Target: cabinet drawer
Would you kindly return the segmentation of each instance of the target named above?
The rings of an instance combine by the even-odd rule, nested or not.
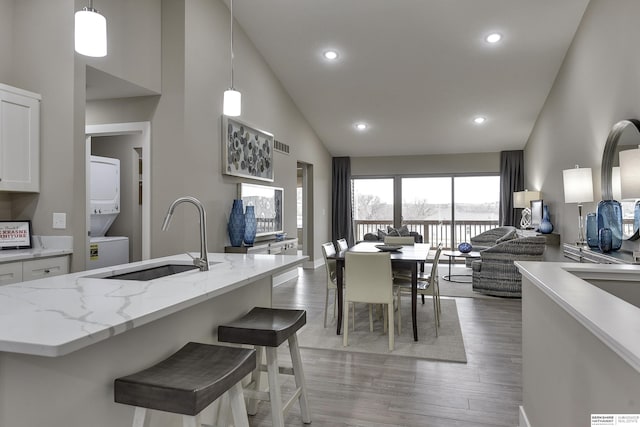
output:
[[[40,259],[25,261],[23,263],[22,277],[24,281],[33,280],[41,278],[65,274],[69,273],[68,256],[62,256],[60,257],[55,257]]]
[[[23,274],[22,267],[22,262],[12,262],[8,263],[4,263],[0,264],[0,285],[6,285],[14,283],[21,282]]]

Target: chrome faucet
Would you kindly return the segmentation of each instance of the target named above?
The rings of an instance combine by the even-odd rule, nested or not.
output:
[[[193,264],[198,267],[199,267],[200,271],[208,271],[209,269],[206,227],[206,215],[205,208],[199,200],[190,196],[185,197],[181,197],[175,200],[170,206],[164,220],[162,227],[163,231],[167,230],[176,206],[182,203],[187,202],[196,206],[199,212],[200,218],[200,248],[201,252],[199,258],[193,258]]]

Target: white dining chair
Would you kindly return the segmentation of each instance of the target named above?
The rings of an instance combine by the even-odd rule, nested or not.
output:
[[[343,238],[339,239],[338,239],[336,243],[337,243],[337,249],[340,251],[346,250],[349,248],[347,240]]]
[[[336,249],[332,242],[322,243],[321,247],[325,263],[326,273],[325,301],[324,308],[324,327],[327,328],[327,315],[329,295],[330,290],[334,291],[333,315],[334,319],[336,315],[337,298],[336,269],[336,261],[327,258],[336,254]],[[345,282],[343,277],[343,287]]]
[[[422,295],[424,305],[424,295],[430,295],[433,301],[434,313],[434,318],[436,337],[438,336],[438,328],[440,325],[440,317],[441,313],[438,274],[437,270],[440,256],[444,244],[440,243],[436,250],[429,274],[420,273],[418,276],[417,293]],[[396,293],[398,310],[400,313],[401,307],[401,294],[406,293],[411,294],[411,276],[396,275],[394,278],[394,283],[398,288],[397,295]],[[401,326],[399,321],[399,333],[401,333]]]
[[[385,308],[385,316],[386,320],[385,327],[389,334],[389,350],[393,351],[395,330],[394,323],[394,300],[395,296],[391,268],[391,261],[389,252],[369,253],[347,252],[345,256],[345,271],[349,281],[349,285],[346,289],[344,298],[343,331],[343,346],[348,346],[348,329],[349,323],[348,308],[350,303],[361,302],[372,304],[383,304]],[[371,327],[371,305],[370,307],[370,329]]]

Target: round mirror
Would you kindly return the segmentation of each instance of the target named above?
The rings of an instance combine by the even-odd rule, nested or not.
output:
[[[625,238],[637,238],[638,234],[634,228],[634,214],[635,200],[628,200],[622,201],[620,191],[619,160],[619,152],[631,149],[637,149],[640,145],[640,120],[632,119],[618,121],[612,128],[607,138],[602,158],[601,171],[601,187],[603,200],[619,200],[622,206],[623,218],[623,234]]]

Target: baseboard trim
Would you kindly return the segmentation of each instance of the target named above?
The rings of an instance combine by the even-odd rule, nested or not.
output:
[[[525,411],[523,406],[521,404],[519,407],[519,427],[532,427],[528,419]]]
[[[303,269],[315,269],[319,267],[324,265],[324,260],[325,259],[321,258],[320,259],[312,260],[307,261],[303,263]]]

